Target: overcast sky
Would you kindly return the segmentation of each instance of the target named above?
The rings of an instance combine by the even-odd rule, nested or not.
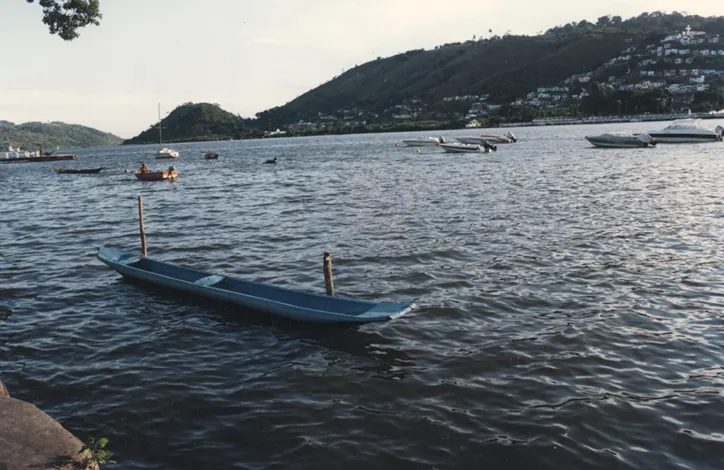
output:
[[[61,121],[91,126],[128,138],[140,133],[157,119],[157,102],[166,113],[185,101],[218,103],[226,110],[249,117],[264,109],[283,104],[354,65],[403,51],[470,39],[473,35],[502,34],[533,34],[571,21],[594,20],[603,15],[635,16],[644,11],[684,11],[705,16],[724,15],[724,3],[712,1],[641,0],[594,2],[575,0],[165,0],[100,0],[103,18],[100,26],[82,29],[80,38],[69,43],[49,34],[41,19],[41,8],[24,0],[2,0],[0,38],[0,121]]]

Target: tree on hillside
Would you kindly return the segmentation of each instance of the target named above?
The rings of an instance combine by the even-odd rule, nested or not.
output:
[[[91,25],[99,25],[102,17],[99,8],[99,0],[39,0],[38,3],[43,9],[43,21],[48,27],[51,34],[56,34],[63,39],[67,41],[75,39],[79,36],[78,29]],[[36,0],[25,0],[29,3],[34,3]]]

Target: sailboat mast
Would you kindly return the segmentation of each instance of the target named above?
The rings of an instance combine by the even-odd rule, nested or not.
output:
[[[158,123],[159,131],[159,141],[161,145],[162,143],[162,125],[160,107],[160,103],[158,103],[158,113],[159,125]]]

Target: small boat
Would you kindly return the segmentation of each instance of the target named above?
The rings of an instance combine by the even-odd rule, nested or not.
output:
[[[701,119],[682,119],[673,121],[671,124],[662,130],[656,131],[649,131],[648,134],[661,143],[689,143],[712,142],[722,141],[722,133],[724,130],[720,125],[715,129],[711,129],[703,126]]]
[[[645,148],[651,146],[655,146],[657,143],[656,139],[645,133],[639,134],[632,134],[621,132],[612,132],[594,136],[586,136],[585,139],[589,141],[593,146],[603,148]]]
[[[165,147],[161,149],[156,153],[156,158],[159,159],[174,159],[179,157],[179,152],[176,151]]]
[[[277,162],[277,157],[272,158],[274,159],[269,159],[264,162],[266,164],[276,164]]]
[[[494,145],[488,144],[483,144],[479,145],[462,143],[450,143],[448,144],[440,144],[444,151],[450,153],[489,153],[498,149]]]
[[[170,167],[167,171],[147,172],[143,172],[139,170],[135,171],[134,174],[136,178],[142,181],[154,181],[173,180],[177,179],[178,175],[177,171],[174,167]]]
[[[503,144],[514,143],[518,140],[511,131],[501,136],[482,134],[478,136],[469,136],[457,137],[456,139],[462,143],[473,144],[479,145],[485,142],[496,144]]]
[[[123,250],[104,247],[99,247],[97,255],[98,259],[125,277],[151,284],[209,298],[233,303],[246,308],[295,320],[322,323],[340,323],[355,324],[385,321],[403,316],[416,306],[412,303],[379,303],[370,301],[316,294],[259,283],[197,270],[138,256]]]
[[[179,157],[179,152],[166,147],[162,147],[161,149],[156,152],[156,159],[174,159]],[[159,121],[158,125],[159,133],[159,145],[163,145],[162,132],[162,121],[161,117],[160,102],[158,105],[158,117]]]
[[[401,141],[408,146],[418,147],[419,146],[433,146],[438,145],[446,142],[443,136],[435,138],[436,137],[427,137],[406,139]]]
[[[206,152],[205,154],[204,152],[204,158],[207,160],[215,160],[219,158],[219,154],[217,153],[210,153]]]
[[[94,169],[71,169],[55,168],[56,173],[63,174],[96,174],[101,172],[105,167]]]

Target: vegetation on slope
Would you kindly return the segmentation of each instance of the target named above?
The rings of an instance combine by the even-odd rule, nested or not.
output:
[[[223,109],[217,104],[203,103],[185,103],[173,110],[161,123],[163,138],[164,142],[206,141],[213,140],[223,140],[242,137],[245,133],[246,120]],[[124,144],[146,144],[159,143],[159,135],[158,122],[137,136],[125,141]]]
[[[38,122],[30,122],[18,125],[7,121],[0,121],[0,151],[5,151],[9,147],[20,147],[25,150],[36,150],[40,147],[47,149],[92,147],[119,145],[123,139],[112,134],[84,126],[57,122],[44,123]]]
[[[603,16],[594,24],[584,20],[553,28],[538,36],[495,36],[489,39],[449,44],[430,50],[414,50],[387,58],[380,58],[354,68],[284,105],[256,114],[260,125],[265,128],[272,128],[346,109],[379,112],[409,100],[420,100],[432,106],[448,96],[489,94],[492,103],[506,103],[540,87],[554,85],[573,75],[593,70],[628,47],[650,44],[689,25],[694,29],[714,33],[724,33],[724,17],[689,16],[678,13],[666,14],[655,12],[624,20],[619,17]]]

